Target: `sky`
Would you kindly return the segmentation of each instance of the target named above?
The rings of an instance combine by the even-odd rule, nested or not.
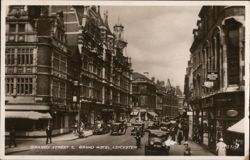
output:
[[[195,27],[196,29],[196,23],[198,19],[198,14],[202,6],[127,6],[101,6],[101,12],[108,10],[108,16],[110,29],[112,30],[115,23],[118,23],[118,18],[124,27],[124,36],[128,43],[126,51],[126,55],[132,58],[132,67],[135,72],[143,73],[144,72],[149,72],[149,77],[153,76],[157,79],[167,82],[169,78],[172,86],[179,85],[183,91],[184,82],[184,78],[188,61],[190,56],[189,50],[193,41],[193,37],[192,32]]]

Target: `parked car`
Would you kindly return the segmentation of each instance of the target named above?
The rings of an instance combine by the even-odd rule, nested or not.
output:
[[[165,145],[165,140],[166,142],[168,135],[169,137],[169,133],[161,130],[149,130],[148,138],[148,142],[145,146],[145,155],[168,155],[169,153],[170,147]]]
[[[117,122],[112,124],[111,133],[109,134],[114,135],[114,134],[119,135],[126,134],[127,127],[126,124],[127,123]]]
[[[136,135],[136,134],[138,131],[141,135],[142,138],[144,134],[145,129],[144,131],[144,123],[140,122],[136,122],[138,123],[133,123],[132,125],[133,127],[131,131],[131,135],[134,135],[132,136]]]
[[[103,134],[109,133],[110,130],[108,126],[104,123],[96,123],[94,126],[93,133],[94,135]]]

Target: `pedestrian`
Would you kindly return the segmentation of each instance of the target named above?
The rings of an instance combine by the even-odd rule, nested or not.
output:
[[[189,142],[184,142],[184,156],[191,156],[192,152],[191,153],[191,148],[188,143]]]
[[[182,144],[181,143],[183,139],[183,132],[181,128],[178,128],[177,133],[177,140],[178,144]]]
[[[78,122],[79,121],[75,121],[73,125],[74,125],[73,128],[73,133],[76,134],[77,134]]]
[[[216,151],[218,156],[226,156],[226,151],[227,147],[226,143],[223,142],[223,138],[220,138],[218,143],[216,145]]]
[[[136,140],[136,144],[137,148],[141,148],[141,135],[139,131],[137,131],[136,134],[135,138]]]
[[[51,143],[52,143],[52,130],[50,125],[48,125],[46,129],[46,144]]]
[[[16,140],[16,132],[14,127],[12,126],[10,131],[9,134],[9,147],[10,149],[13,143],[14,147],[17,147]]]

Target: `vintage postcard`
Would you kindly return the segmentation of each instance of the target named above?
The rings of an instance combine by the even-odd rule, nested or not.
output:
[[[119,158],[126,159],[226,159],[247,159],[249,154],[249,17],[249,3],[245,1],[192,1],[77,1],[41,1],[10,1],[4,0],[1,7],[1,150],[1,159],[115,159]]]

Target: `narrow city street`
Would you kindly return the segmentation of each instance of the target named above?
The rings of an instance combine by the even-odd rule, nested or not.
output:
[[[53,142],[52,144],[45,145],[45,139],[41,141],[42,140],[19,141],[18,142],[21,146],[26,146],[27,150],[18,152],[13,152],[9,155],[135,155],[133,156],[140,155],[144,155],[144,147],[147,142],[148,133],[143,136],[142,141],[142,147],[138,150],[135,144],[135,137],[130,135],[131,131],[131,128],[128,128],[126,135],[112,135],[108,134],[100,135],[95,135],[85,138],[77,139],[70,141]],[[192,149],[193,155],[214,155],[200,146],[192,142],[190,142]],[[170,156],[174,156],[183,155],[184,145],[175,145],[171,147],[170,152]],[[21,145],[20,143],[25,143]]]

